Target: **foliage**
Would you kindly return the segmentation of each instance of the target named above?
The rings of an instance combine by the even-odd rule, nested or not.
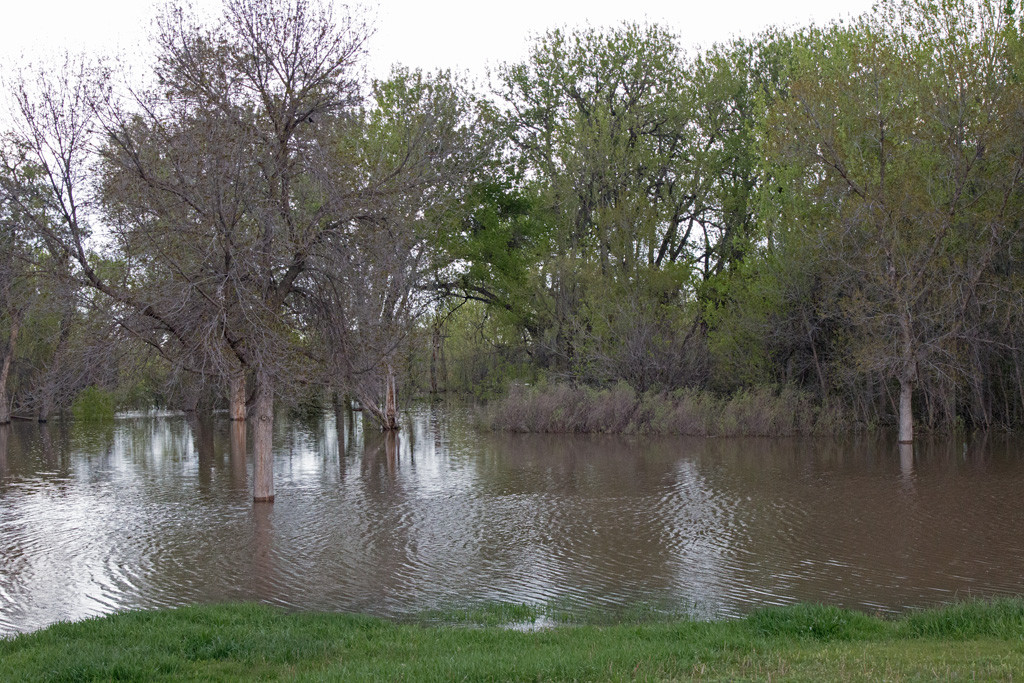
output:
[[[487,429],[521,432],[593,433],[710,436],[785,436],[854,430],[857,425],[837,411],[819,408],[807,394],[789,386],[777,390],[770,387],[743,389],[728,397],[720,397],[710,392],[684,389],[670,394],[655,392],[638,393],[627,383],[621,382],[615,386],[605,390],[558,384],[530,388],[515,384],[506,397],[487,406],[482,412],[480,423]]]
[[[499,311],[470,300],[443,321],[446,368],[446,390],[476,395],[482,398],[492,398],[505,394],[510,383],[516,381],[536,381],[539,373],[527,354],[522,343],[521,330]]]
[[[84,422],[101,422],[113,420],[116,408],[114,393],[102,389],[94,385],[85,388],[80,392],[71,406],[72,414],[76,420]]]
[[[498,396],[514,381],[561,383],[607,389],[623,383],[653,407],[657,395],[767,398],[760,386],[794,387],[828,424],[896,424],[902,428],[1017,427],[1024,422],[1024,44],[1019,6],[983,0],[887,0],[855,20],[792,30],[775,29],[686,54],[673,32],[655,24],[552,30],[536,37],[525,60],[498,68],[493,92],[481,93],[456,74],[396,67],[387,78],[364,84],[359,75],[369,29],[358,14],[335,16],[328,3],[303,0],[226,0],[219,22],[203,22],[181,6],[170,6],[158,23],[151,86],[115,89],[103,62],[75,58],[13,78],[14,126],[0,148],[0,329],[1,405],[45,419],[91,383],[124,382],[121,394],[188,407],[230,401],[239,410],[249,382],[262,412],[317,392],[356,395],[374,416],[389,367],[412,388]],[[740,411],[712,426],[674,405],[658,407],[655,429],[730,432],[751,419]],[[101,223],[108,238],[102,251],[93,236]]]
[[[929,423],[950,423],[966,407],[973,423],[988,427],[992,422],[991,407],[986,407],[982,347],[1000,333],[985,324],[1009,289],[997,266],[1018,246],[1021,208],[1019,129],[1013,118],[1024,93],[1006,74],[1012,63],[1015,28],[1000,9],[986,3],[952,1],[938,4],[888,2],[851,24],[803,31],[794,41],[786,98],[777,99],[766,117],[764,143],[777,191],[765,194],[779,220],[773,237],[783,251],[778,270],[787,280],[788,297],[778,301],[776,320],[789,318],[782,330],[802,326],[822,395],[872,376],[879,387],[897,383],[901,392],[900,414],[909,414],[913,393],[925,393]]]

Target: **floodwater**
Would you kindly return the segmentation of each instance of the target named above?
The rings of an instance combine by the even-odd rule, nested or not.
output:
[[[642,606],[717,618],[743,614],[761,605],[814,601],[885,613],[973,597],[1024,594],[1024,442],[1004,438],[927,440],[902,453],[891,439],[650,439],[597,436],[480,434],[456,411],[426,407],[409,412],[396,443],[352,420],[337,428],[333,414],[313,422],[279,420],[275,435],[276,504],[252,504],[250,459],[245,456],[243,435],[221,416],[204,423],[176,415],[123,417],[106,426],[16,424],[0,430],[0,636],[126,609],[254,599],[296,610],[328,610],[400,616],[495,601],[538,604],[594,615]]]

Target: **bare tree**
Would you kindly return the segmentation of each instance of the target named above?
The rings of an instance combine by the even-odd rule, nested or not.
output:
[[[93,137],[91,101],[103,91],[104,71],[82,58],[67,57],[50,69],[28,69],[14,75],[11,85],[17,125],[3,148],[1,188],[8,256],[20,250],[20,261],[31,264],[32,284],[11,300],[21,316],[31,304],[41,304],[47,310],[36,313],[58,317],[51,351],[39,371],[32,399],[40,421],[48,420],[59,394],[67,394],[71,388],[63,369],[75,318],[78,286],[96,264],[87,260],[88,215],[92,207],[89,177],[89,146]],[[16,335],[12,333],[8,349],[12,353]]]
[[[313,250],[344,224],[309,180],[312,151],[330,144],[330,132],[360,101],[356,67],[369,32],[366,26],[352,17],[335,17],[328,6],[305,0],[227,0],[221,21],[211,28],[200,25],[179,6],[170,6],[160,25],[156,87],[105,113],[105,186],[120,251],[142,276],[138,293],[158,314],[136,310],[139,326],[177,338],[179,356],[188,357],[201,370],[229,377],[233,417],[242,417],[243,372],[254,379],[255,500],[274,500],[271,445],[275,384],[283,378],[294,379],[296,370],[294,297]]]
[[[394,368],[408,349],[409,336],[420,318],[431,311],[437,296],[429,287],[437,262],[438,234],[459,224],[463,199],[492,149],[493,127],[487,126],[488,108],[472,96],[464,85],[449,73],[429,75],[397,68],[389,79],[375,84],[372,103],[362,113],[359,129],[342,137],[352,152],[348,155],[328,154],[319,159],[319,187],[337,215],[351,217],[345,227],[333,232],[313,255],[307,278],[309,293],[309,319],[320,338],[329,382],[357,399],[385,430],[397,430]]]

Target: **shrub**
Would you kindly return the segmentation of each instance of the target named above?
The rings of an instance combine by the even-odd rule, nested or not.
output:
[[[598,389],[559,384],[537,387],[513,385],[506,398],[492,403],[479,414],[481,426],[498,431],[580,433],[630,433],[654,435],[721,436],[786,436],[847,431],[851,424],[835,408],[823,410],[806,394],[793,387],[758,387],[740,391],[730,397],[719,397],[710,392],[686,389],[672,394],[648,392],[640,396],[627,383],[621,382],[610,389]]]
[[[113,420],[115,413],[115,399],[113,393],[104,390],[92,385],[82,390],[78,395],[72,405],[72,414],[77,421],[90,422],[99,422]]]

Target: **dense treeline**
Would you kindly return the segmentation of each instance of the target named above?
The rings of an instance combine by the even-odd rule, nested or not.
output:
[[[7,79],[15,123],[0,148],[0,423],[14,416],[46,420],[90,387],[113,393],[121,404],[230,409],[233,419],[256,416],[257,497],[273,497],[272,481],[261,484],[274,406],[310,403],[331,395],[356,397],[382,424],[394,424],[380,390],[397,379],[402,392],[474,391],[502,395],[514,381],[628,388],[638,397],[699,390],[720,397],[751,389],[786,391],[861,425],[899,425],[901,440],[911,440],[913,427],[1018,427],[1024,423],[1024,302],[1020,265],[1024,203],[1024,18],[1017,2],[889,0],[855,21],[793,31],[774,30],[688,55],[665,27],[628,24],[607,29],[553,30],[535,40],[525,61],[499,68],[488,93],[475,92],[454,75],[395,69],[390,78],[367,84],[358,75],[370,27],[310,0],[225,0],[222,19],[204,24],[177,5],[168,5],[155,31],[156,60],[145,83],[125,83],[101,61],[75,57]]]
[[[857,21],[787,33],[774,31],[685,58],[671,36],[656,28],[628,26],[605,32],[550,33],[536,43],[527,62],[505,68],[501,75],[507,160],[517,174],[516,196],[523,205],[494,202],[467,221],[462,256],[474,265],[457,280],[465,296],[486,305],[476,316],[475,345],[460,320],[450,333],[463,355],[488,344],[506,363],[479,364],[476,377],[459,377],[460,387],[500,372],[608,387],[622,380],[640,392],[700,388],[723,395],[758,386],[796,386],[851,425],[899,425],[901,440],[911,440],[914,421],[929,428],[1017,428],[1023,416],[1020,266],[1024,137],[1020,11],[1015,3],[885,3]]]

